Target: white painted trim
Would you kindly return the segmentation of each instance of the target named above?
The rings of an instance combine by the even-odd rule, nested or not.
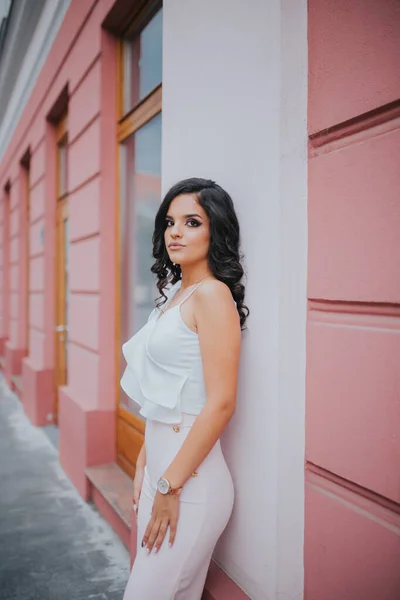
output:
[[[0,127],[0,162],[2,160],[34,87],[41,70],[51,49],[52,45],[61,25],[71,0],[47,0],[27,51]]]
[[[305,459],[306,351],[308,223],[307,216],[307,140],[308,60],[307,25],[307,0],[281,0],[281,49],[280,64],[281,74],[280,97],[280,169],[279,324],[279,362],[278,383],[279,389],[277,409],[279,427],[277,453],[278,462],[277,513],[277,581],[276,598],[283,600],[302,600],[304,587],[304,570],[303,549],[304,545]]]

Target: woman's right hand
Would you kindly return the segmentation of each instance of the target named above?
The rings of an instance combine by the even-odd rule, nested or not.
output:
[[[136,516],[137,515],[139,502],[144,476],[144,467],[138,467],[137,465],[135,476],[133,483],[133,508]]]

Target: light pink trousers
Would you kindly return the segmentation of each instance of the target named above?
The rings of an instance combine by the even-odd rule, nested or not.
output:
[[[200,600],[203,590],[208,569],[214,548],[231,515],[234,497],[233,483],[218,440],[209,454],[197,470],[197,476],[189,478],[180,496],[180,511],[176,538],[173,547],[168,547],[169,531],[158,553],[147,554],[146,549],[141,547],[141,542],[150,518],[158,478],[162,475],[177,453],[197,416],[184,414],[178,431],[174,431],[173,426],[155,421],[147,421],[145,438],[146,450],[146,463],[145,476],[139,503],[138,520],[137,554],[124,595],[123,600]]]

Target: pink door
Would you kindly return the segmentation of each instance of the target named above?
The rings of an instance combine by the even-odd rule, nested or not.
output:
[[[307,358],[305,600],[400,600],[400,2],[396,0],[309,0],[309,232]]]

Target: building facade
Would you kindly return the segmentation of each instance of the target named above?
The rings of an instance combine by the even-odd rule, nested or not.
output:
[[[17,0],[0,4],[0,344],[2,369],[8,384],[16,390],[31,422],[40,427],[52,424],[58,427],[60,463],[83,498],[93,500],[134,554],[136,533],[131,511],[131,483],[145,425],[120,388],[121,344],[141,326],[152,306],[155,292],[150,272],[152,223],[161,197],[177,180],[192,176],[213,178],[232,194],[241,226],[246,274],[246,302],[252,312],[243,339],[237,410],[223,437],[223,449],[235,482],[236,498],[233,516],[217,547],[203,598],[215,599],[397,600],[400,594],[400,491],[399,388],[400,222],[399,185],[400,12],[397,0],[351,2],[340,0],[172,0]]]

